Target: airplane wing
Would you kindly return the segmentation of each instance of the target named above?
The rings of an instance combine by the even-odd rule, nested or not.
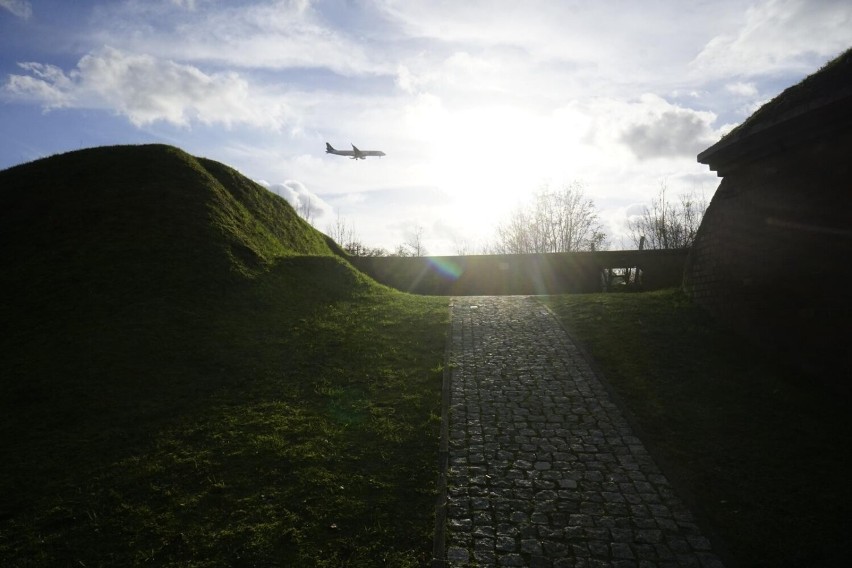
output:
[[[360,159],[364,159],[369,156],[377,156],[379,157],[387,155],[382,151],[376,151],[370,150],[364,151],[360,150],[352,143],[352,150],[335,150],[330,144],[326,142],[326,153],[337,155],[346,156],[356,160]]]
[[[352,145],[354,154],[353,159],[364,159],[369,156],[377,156],[379,157],[387,155],[382,151],[374,151],[370,150],[366,151],[361,151],[354,144]]]

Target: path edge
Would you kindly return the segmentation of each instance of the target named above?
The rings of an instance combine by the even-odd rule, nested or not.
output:
[[[695,518],[695,523],[711,543],[711,550],[720,560],[726,568],[741,568],[736,560],[708,517],[699,505],[694,495],[677,474],[677,470],[650,439],[641,426],[638,419],[607,379],[603,370],[592,356],[587,346],[570,332],[556,313],[544,300],[536,296],[532,296],[538,304],[545,308],[550,316],[555,320],[608,393],[612,402],[616,405],[629,425],[671,485],[675,492]]]
[[[446,525],[448,492],[447,483],[448,458],[449,416],[451,378],[450,359],[453,340],[453,324],[455,301],[451,299],[448,306],[449,316],[445,346],[443,366],[441,401],[441,421],[438,460],[438,475],[433,547],[432,553],[431,568],[443,568],[447,567],[446,556]]]

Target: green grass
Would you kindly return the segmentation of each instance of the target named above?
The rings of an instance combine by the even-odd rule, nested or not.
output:
[[[20,353],[16,368],[26,367],[28,387],[4,398],[2,477],[0,554],[11,564],[134,564],[181,565],[416,566],[424,564],[430,550],[434,517],[441,368],[447,312],[445,300],[405,296],[361,282],[348,292],[357,276],[335,259],[294,258],[284,261],[234,296],[226,307],[186,306],[194,314],[165,321],[138,313],[121,314],[128,323],[68,344],[39,342],[44,361],[33,365],[36,353]],[[90,342],[98,343],[98,353],[80,363],[76,353]]]
[[[0,261],[6,269],[0,275],[0,540],[3,566],[85,565],[240,566],[423,566],[430,557],[434,519],[443,352],[448,313],[446,299],[410,296],[379,286],[351,268],[327,239],[298,218],[287,203],[224,166],[161,145],[87,150],[0,172]]]
[[[786,363],[784,356],[755,347],[719,327],[677,290],[648,293],[549,297],[547,301],[573,336],[586,347],[667,466],[694,501],[740,566],[846,566],[850,556],[852,495],[847,464],[852,463],[852,426],[848,418],[848,401],[836,398]]]
[[[852,69],[852,49],[848,49],[826,63],[816,72],[808,76],[797,84],[787,88],[771,100],[763,105],[743,122],[722,138],[733,139],[745,135],[760,125],[768,126],[799,106],[805,106],[810,101],[821,98],[826,93],[840,92],[850,84],[848,78]]]

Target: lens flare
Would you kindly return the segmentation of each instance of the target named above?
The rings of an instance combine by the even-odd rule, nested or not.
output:
[[[437,271],[442,276],[447,279],[455,281],[461,276],[464,271],[464,267],[457,261],[451,258],[443,257],[431,257],[429,260],[429,265]]]

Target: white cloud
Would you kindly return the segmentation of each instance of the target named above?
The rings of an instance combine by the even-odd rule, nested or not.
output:
[[[170,0],[176,6],[190,10],[195,10],[196,6],[196,0]]]
[[[64,107],[106,109],[125,116],[135,125],[139,126],[159,121],[185,126],[196,120],[206,124],[219,124],[227,126],[242,124],[278,129],[291,118],[292,113],[281,97],[253,89],[246,80],[235,73],[205,73],[196,67],[143,55],[133,55],[108,47],[82,57],[75,69],[67,73],[55,66],[36,63],[19,64],[30,75],[12,75],[2,89],[7,95],[40,103],[49,109]]]
[[[630,97],[643,92],[700,91],[709,81],[767,73],[812,71],[829,58],[852,45],[852,4],[846,0],[758,0],[747,10],[739,0],[693,3],[688,10],[679,10],[670,2],[571,2],[474,0],[457,2],[375,0],[381,12],[406,36],[429,42],[430,49],[402,55],[406,71],[405,84],[427,90],[460,83],[479,92],[490,88],[496,91],[529,93],[531,87],[569,98],[593,90],[605,97]]]
[[[697,76],[708,77],[751,76],[789,71],[804,72],[813,70],[814,66],[837,54],[852,45],[852,4],[845,0],[823,0],[816,2],[805,0],[765,0],[754,5],[747,10],[741,27],[734,32],[717,35],[710,40],[690,65]]]
[[[232,165],[256,178],[301,180],[276,184],[273,189],[295,204],[309,202],[330,219],[331,205],[363,230],[365,243],[392,248],[404,240],[403,226],[419,223],[426,227],[430,250],[452,249],[454,240],[482,241],[509,207],[548,180],[555,185],[581,179],[607,219],[626,219],[625,209],[655,193],[659,179],[684,174],[717,178],[694,158],[782,86],[794,83],[851,42],[846,5],[838,2],[764,1],[718,0],[694,3],[686,11],[668,0],[587,2],[494,0],[370,0],[366,2],[315,2],[307,0],[125,0],[95,3],[65,28],[50,30],[80,63],[27,63],[7,79],[0,79],[0,94],[51,108],[103,109],[146,127],[138,135],[160,137]],[[360,162],[323,154],[324,143],[387,151],[387,158]],[[47,38],[27,36],[29,44],[9,53],[41,53]],[[17,0],[0,0],[0,7],[30,6]],[[621,226],[613,220],[614,244]]]
[[[727,134],[739,125],[741,123],[725,123],[718,128],[718,131],[721,138]]]
[[[634,118],[621,132],[620,139],[640,160],[662,157],[693,156],[716,141],[719,137],[717,131],[713,129],[712,124],[716,119],[716,115],[710,112],[694,110],[673,105],[654,95],[644,95],[633,110]]]
[[[286,199],[301,215],[307,214],[308,219],[314,227],[319,227],[321,223],[326,223],[334,218],[333,208],[323,199],[311,191],[301,182],[294,180],[287,180],[281,183],[271,183],[261,180],[257,182],[266,187],[272,192]]]
[[[772,100],[771,98],[764,98],[766,99],[755,100],[751,102],[742,109],[742,114],[747,117],[751,115],[755,112],[760,108]]]
[[[692,161],[697,153],[718,140],[721,133],[713,126],[717,119],[717,114],[671,103],[658,95],[647,93],[636,99],[626,100],[618,98],[589,98],[570,102],[553,113],[546,121],[549,131],[545,139],[548,148],[555,147],[557,153],[547,156],[550,161],[571,159],[573,170],[586,179],[598,177],[602,172],[613,171],[616,163],[622,168],[640,167],[635,160],[663,159],[667,163],[673,161],[682,164],[684,159]],[[652,167],[663,167],[662,163]]]
[[[588,56],[597,51],[599,56],[605,53],[598,50],[603,42],[589,40],[602,33],[589,24],[599,18],[603,12],[609,12],[608,23],[613,27],[624,16],[607,8],[603,9],[591,4],[581,7],[559,2],[473,1],[464,2],[444,1],[419,1],[398,2],[386,0],[377,3],[385,16],[396,23],[409,36],[436,40],[453,45],[468,44],[471,48],[484,47],[491,49],[502,46],[520,49],[533,59],[576,59]]]
[[[527,68],[541,66],[538,83],[549,75],[572,75],[582,85],[608,85],[612,88],[632,82],[647,80],[647,73],[654,73],[657,82],[683,82],[679,69],[689,62],[703,42],[735,23],[741,14],[738,0],[718,0],[712,3],[699,3],[686,10],[677,10],[668,2],[559,2],[536,0],[525,2],[514,0],[472,0],[463,2],[423,0],[376,0],[376,4],[387,19],[406,36],[429,42],[435,58],[445,58],[448,51],[467,51],[472,55],[492,58],[498,69],[509,75],[515,68],[514,60],[522,61]],[[613,92],[600,92],[608,97]],[[523,86],[523,78],[515,83]]]
[[[407,66],[401,64],[397,66],[396,79],[396,84],[399,88],[408,93],[414,93],[416,89],[416,79],[415,77]]]
[[[737,96],[748,97],[753,97],[758,94],[758,90],[754,82],[736,82],[725,85],[726,91]]]
[[[326,68],[343,75],[374,74],[380,73],[393,74],[396,65],[390,65],[380,50],[369,54],[363,42],[352,38],[344,31],[325,24],[310,2],[303,0],[224,4],[173,0],[173,6],[146,2],[127,2],[99,9],[97,26],[92,39],[102,44],[112,45],[131,52],[144,52],[163,58],[255,69]]]
[[[31,74],[27,75],[11,75],[1,91],[7,96],[28,100],[38,101],[47,108],[58,108],[72,105],[73,98],[70,93],[73,89],[73,81],[58,67],[50,65],[31,62],[29,63],[19,63],[19,67]]]
[[[7,10],[17,17],[24,19],[29,19],[32,15],[32,7],[30,2],[26,0],[0,0],[0,8],[3,8]]]
[[[647,208],[648,208],[649,204],[645,203],[634,203],[625,208],[624,214],[627,219],[631,219],[642,215]]]

